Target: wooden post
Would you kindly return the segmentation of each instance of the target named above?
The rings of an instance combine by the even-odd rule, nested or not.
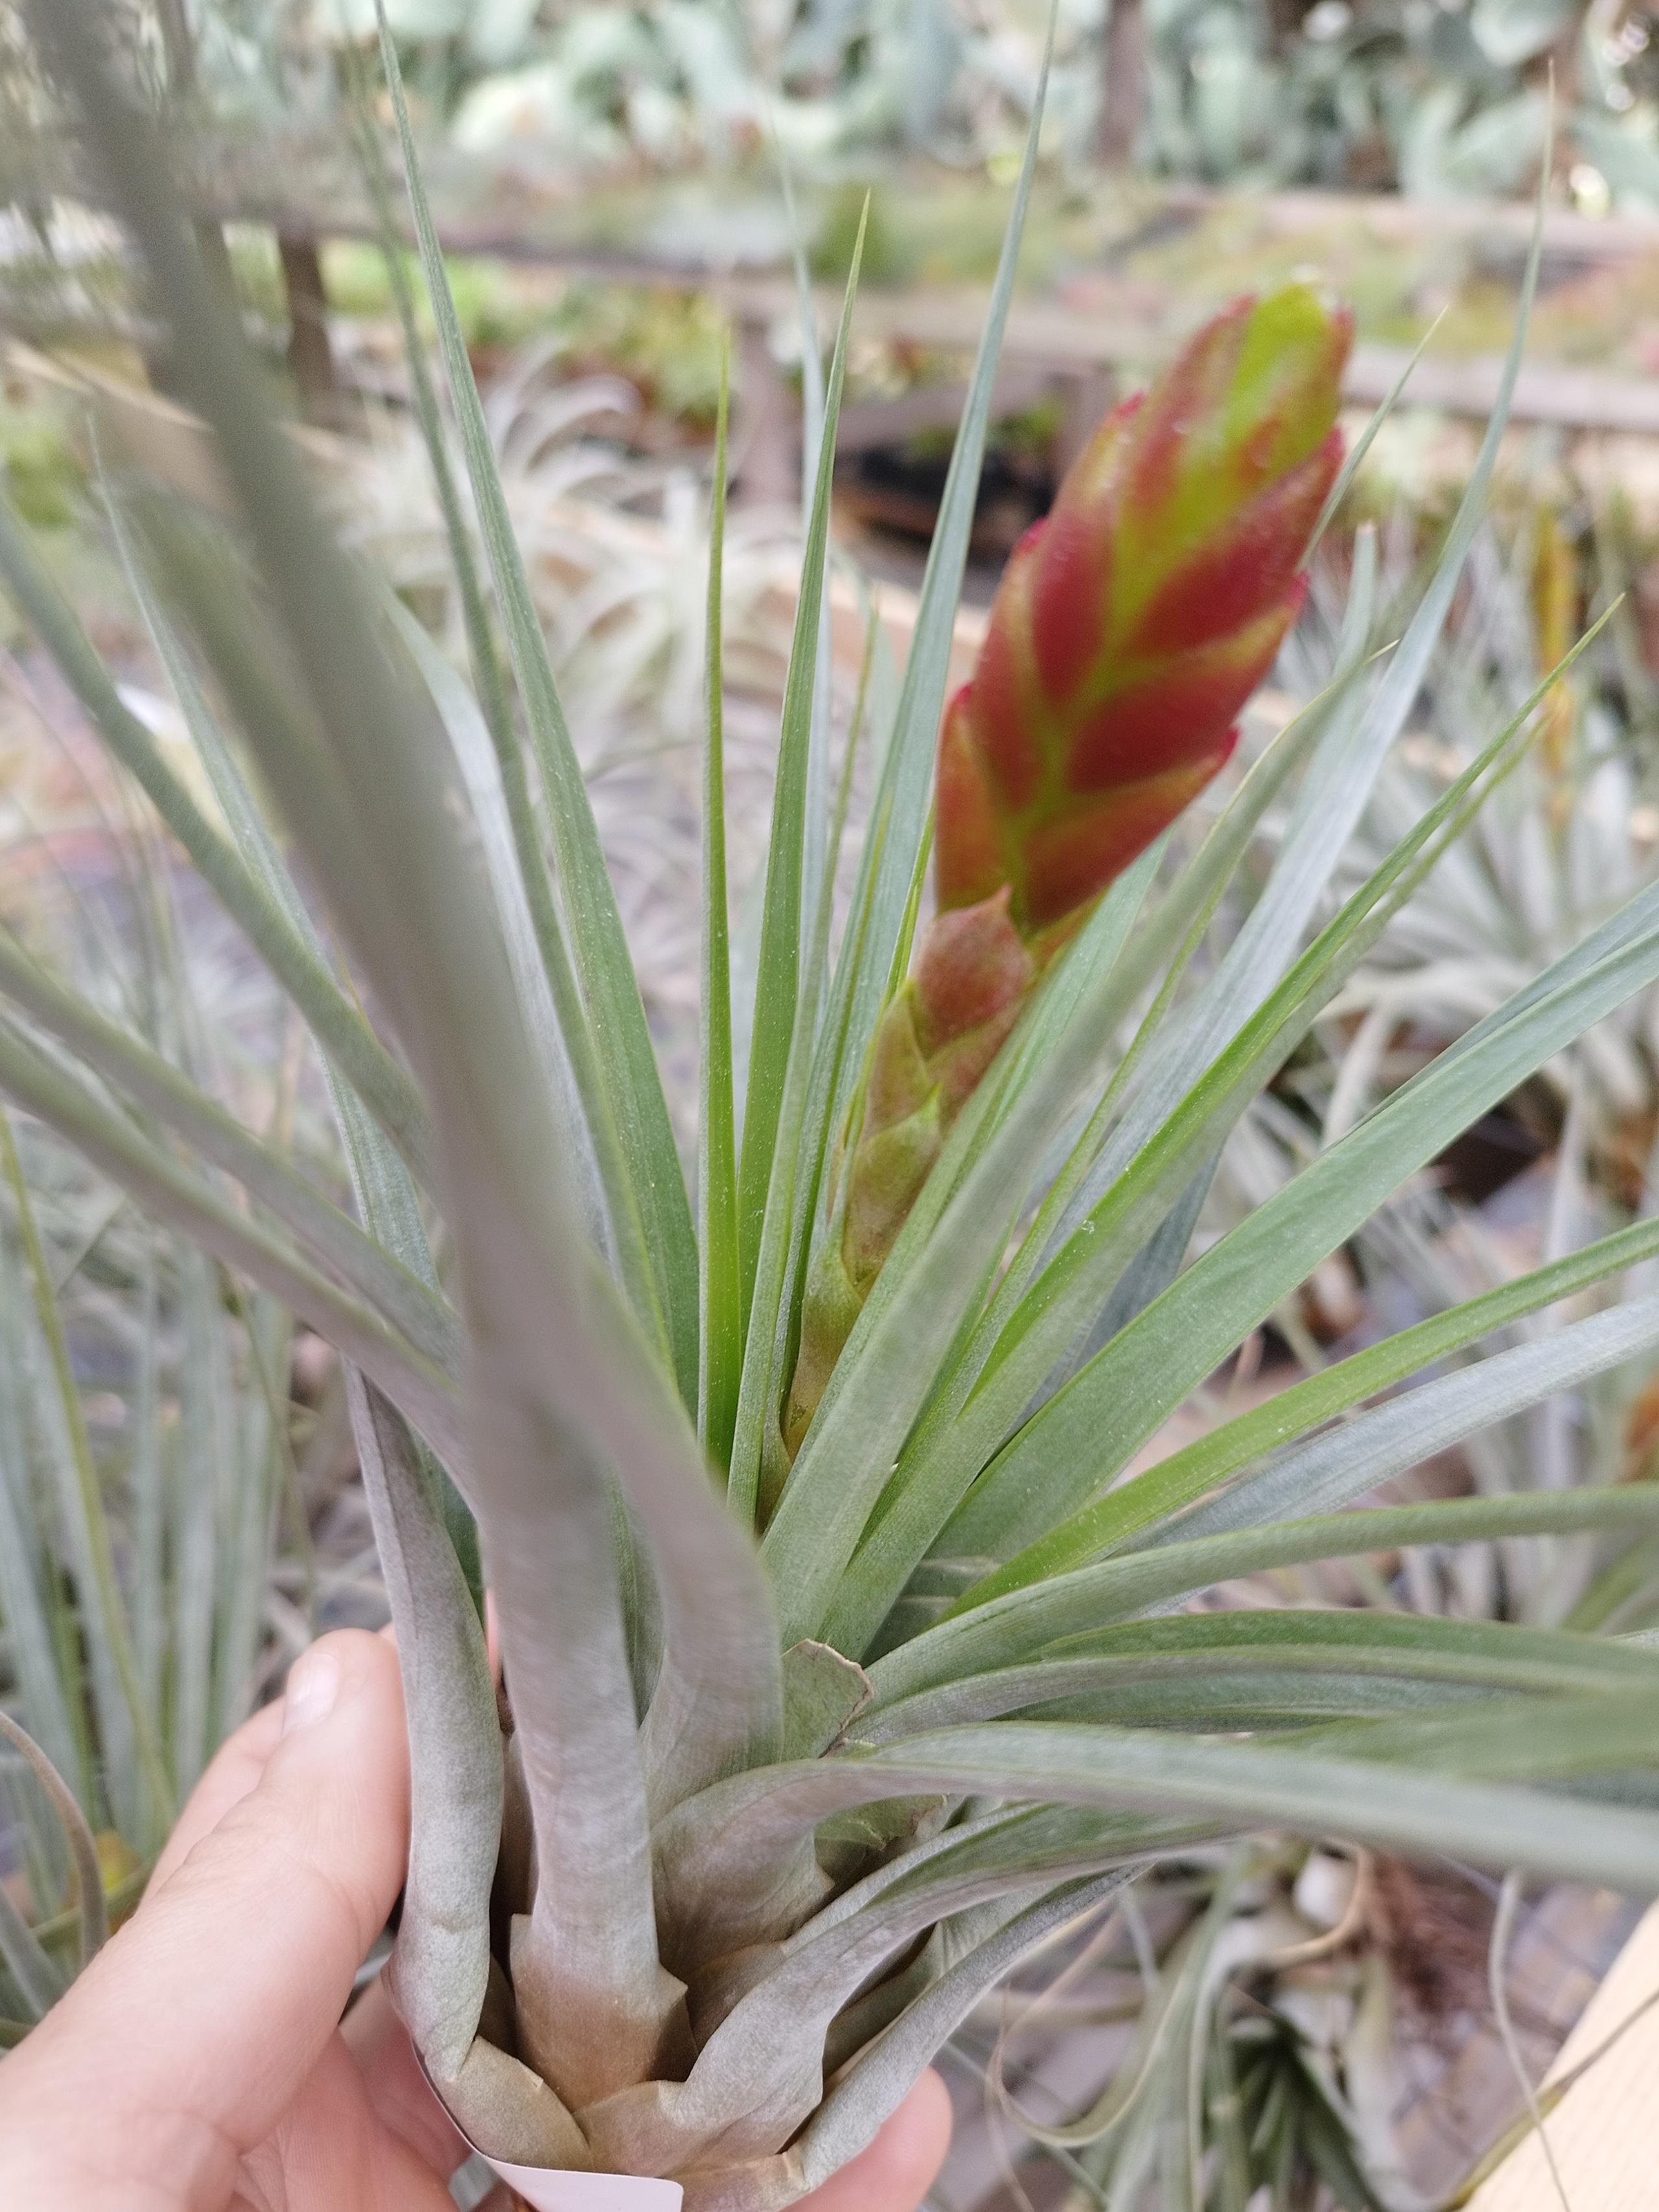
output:
[[[1100,422],[1116,398],[1116,378],[1109,368],[1087,367],[1059,375],[1054,380],[1060,399],[1060,417],[1054,441],[1053,465],[1056,480],[1062,478],[1086,446]]]
[[[745,319],[739,330],[733,473],[742,498],[752,504],[797,505],[800,495],[799,428],[793,396],[769,345],[767,323]]]
[[[1100,161],[1109,170],[1123,170],[1132,166],[1146,111],[1147,93],[1147,37],[1143,0],[1110,0],[1103,46],[1103,80],[1098,141]]]
[[[313,234],[278,231],[277,242],[290,326],[287,358],[307,419],[327,427],[337,424],[342,412],[342,398],[336,374],[327,323],[327,301],[318,243]]]
[[[168,90],[179,100],[188,100],[198,82],[193,39],[184,0],[157,0],[157,14],[167,63]],[[235,295],[234,275],[222,227],[216,222],[204,218],[194,221],[192,228],[204,269],[224,297],[234,301]]]

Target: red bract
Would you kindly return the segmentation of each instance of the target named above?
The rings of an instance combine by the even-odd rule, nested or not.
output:
[[[836,1215],[814,1260],[803,1310],[801,1349],[781,1426],[787,1455],[797,1449],[842,1345],[959,1109],[988,1066],[1048,962],[1080,925],[1102,890],[1165,829],[1224,763],[1237,739],[1235,718],[1272,663],[1305,596],[1300,563],[1341,459],[1336,415],[1352,319],[1304,285],[1238,301],[1205,325],[1149,391],[1109,413],[1062,484],[1050,515],[1027,532],[1006,566],[973,676],[948,703],[939,742],[934,918],[922,934],[911,973],[879,1023],[856,1136],[840,1178]]]
[[[1235,716],[1269,667],[1304,595],[1297,567],[1341,458],[1335,413],[1351,321],[1303,285],[1231,306],[1204,327],[1145,397],[1126,402],[1106,417],[1063,483],[1051,514],[1025,536],[1004,574],[975,675],[948,708],[940,753],[936,869],[940,908],[968,904],[1007,883],[1016,923],[1029,936],[1071,920],[1183,808],[1231,750]]]

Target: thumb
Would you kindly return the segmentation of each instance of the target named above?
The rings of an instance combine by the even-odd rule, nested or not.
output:
[[[408,1759],[397,1658],[386,1642],[359,1631],[325,1637],[297,1662],[289,1679],[281,1735],[258,1781],[188,1852],[0,2075],[0,2203],[77,2202],[70,2176],[94,2183],[120,2175],[135,2202],[191,2203],[230,2188],[237,2160],[269,2134],[313,2069],[339,2021],[357,1967],[383,1923],[403,1879],[408,1841]]]
[[[939,2172],[950,2145],[953,2114],[949,2093],[939,2074],[931,2069],[923,2073],[866,2150],[800,2203],[798,2212],[916,2212]]]

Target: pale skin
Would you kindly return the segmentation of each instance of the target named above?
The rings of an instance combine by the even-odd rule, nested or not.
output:
[[[408,1766],[396,1654],[382,1638],[344,1631],[323,1638],[295,1665],[286,1699],[264,1709],[225,1745],[188,1802],[136,1914],[36,2031],[0,2065],[0,2203],[10,2212],[453,2212],[446,2181],[465,2152],[421,2075],[403,2027],[378,1986],[343,2017],[357,1970],[400,1888],[408,1837]],[[865,2154],[802,2204],[802,2212],[915,2212],[939,2169],[950,2136],[949,2100],[937,2075],[926,2075]]]

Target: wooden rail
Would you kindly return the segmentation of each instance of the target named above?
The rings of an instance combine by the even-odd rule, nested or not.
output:
[[[696,291],[720,300],[747,337],[741,361],[751,414],[778,411],[777,395],[757,388],[768,372],[764,333],[799,313],[799,295],[791,279],[667,257],[576,246],[506,222],[454,221],[441,226],[445,251],[458,257],[483,256],[611,281]],[[1084,412],[1097,400],[1103,378],[1144,374],[1166,359],[1182,333],[1182,305],[1152,314],[1140,291],[1120,307],[1107,293],[1105,302],[1082,307],[1041,298],[1017,299],[1008,319],[1002,355],[1020,394],[1030,394],[1034,377],[1045,376]],[[1510,204],[1415,202],[1305,193],[1273,196],[1252,204],[1270,226],[1293,235],[1346,218],[1381,240],[1419,238],[1431,226],[1438,235],[1479,239],[1504,258],[1524,255],[1534,221],[1530,209]],[[1513,420],[1585,430],[1659,436],[1659,380],[1539,362],[1522,368],[1511,408]],[[988,293],[976,288],[921,286],[865,289],[857,308],[860,331],[931,350],[971,354],[983,329]],[[1558,262],[1583,266],[1659,260],[1659,218],[1589,218],[1553,210],[1545,217],[1545,252]],[[1502,370],[1498,356],[1436,359],[1431,350],[1413,373],[1405,403],[1483,422],[1492,412]],[[1402,349],[1364,343],[1354,349],[1344,393],[1355,404],[1374,405],[1391,390],[1410,356]],[[269,216],[288,239],[373,236],[361,215],[275,210]],[[916,394],[919,428],[953,422],[948,386],[926,398]],[[1169,194],[1169,206],[1198,213],[1218,196],[1187,190]],[[821,330],[832,331],[840,298],[825,289],[814,299]],[[870,443],[853,416],[846,427],[855,440]]]

